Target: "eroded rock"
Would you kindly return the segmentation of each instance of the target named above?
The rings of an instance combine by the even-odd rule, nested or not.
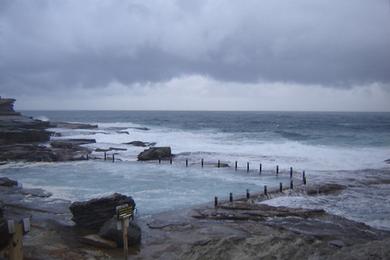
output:
[[[110,240],[115,241],[118,247],[123,247],[123,231],[117,229],[117,221],[116,217],[113,217],[105,223],[102,227],[99,232],[99,236],[106,239]],[[128,231],[128,244],[129,246],[136,245],[140,244],[141,240],[141,230],[139,226],[135,223],[131,221],[129,224]]]
[[[135,203],[132,197],[127,196],[117,193],[115,193],[107,197],[97,198],[82,202],[75,202],[70,205],[70,210],[73,215],[72,220],[80,227],[93,230],[99,230],[101,226],[115,215],[115,208],[120,205],[128,204],[135,208]]]
[[[169,147],[152,147],[150,148],[145,150],[138,155],[138,160],[143,161],[150,160],[167,159],[172,157],[171,148]]]

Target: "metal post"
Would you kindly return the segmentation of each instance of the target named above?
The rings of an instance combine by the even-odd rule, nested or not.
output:
[[[108,159],[107,158],[107,154],[108,153],[104,152],[104,160]]]
[[[237,161],[235,161],[235,169],[237,172],[237,168],[238,164],[237,166]]]
[[[267,185],[265,185],[264,188],[264,195],[267,196],[268,196],[267,187]]]
[[[280,182],[279,189],[280,192],[283,192],[283,186],[282,182]]]
[[[86,156],[86,160],[89,160],[89,154],[87,152]]]
[[[204,159],[202,157],[201,162],[201,166],[203,169],[204,165]]]
[[[249,199],[250,197],[249,189],[247,189],[246,192],[246,198]]]
[[[216,208],[218,205],[218,197],[215,196],[214,201],[214,207]]]
[[[306,185],[306,180],[305,171],[303,171],[303,184]]]
[[[112,161],[114,164],[115,160],[115,153],[113,153],[112,157]]]
[[[170,157],[170,164],[172,164],[172,157]]]
[[[290,167],[290,178],[294,177],[293,176],[293,169],[294,168]]]
[[[188,159],[186,159],[186,167],[188,167]]]
[[[247,172],[249,172],[249,162],[247,162]]]
[[[233,194],[231,192],[229,195],[229,201],[232,202],[233,202]]]
[[[260,162],[259,169],[259,174],[263,173],[262,172],[262,164]]]
[[[220,168],[220,160],[218,160],[217,167]]]
[[[280,174],[279,173],[279,166],[277,164],[276,169],[276,175]]]
[[[161,158],[158,159],[159,164],[161,164]]]
[[[293,180],[291,180],[290,183],[290,189],[293,189]]]

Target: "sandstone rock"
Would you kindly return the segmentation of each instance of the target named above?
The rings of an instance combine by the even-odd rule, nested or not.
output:
[[[102,227],[99,232],[99,235],[104,238],[110,240],[115,241],[118,247],[123,247],[123,241],[122,237],[123,235],[123,231],[117,229],[117,222],[116,217],[113,217],[105,223]],[[135,223],[130,221],[128,229],[128,244],[129,246],[136,245],[140,244],[141,240],[141,230],[139,226]]]
[[[96,234],[90,234],[92,235],[83,236],[80,241],[86,244],[100,248],[116,248],[117,246],[117,244],[115,242],[102,238]]]
[[[51,140],[50,145],[55,148],[65,148],[69,149],[77,147],[84,144],[96,143],[96,140],[94,139],[61,139],[63,140],[58,140],[52,141]]]
[[[135,146],[140,147],[154,146],[157,143],[153,142],[148,143],[150,142],[135,141],[131,141],[133,142],[123,143],[126,144]]]
[[[99,198],[92,199],[88,201],[80,202],[75,202],[71,204],[70,209],[73,215],[72,220],[80,227],[93,230],[98,230],[103,224],[114,216],[116,212],[115,211],[116,206],[124,204],[130,204],[135,209],[135,204],[134,200],[130,197],[116,193],[115,193],[110,196]]]
[[[308,195],[325,194],[337,193],[347,188],[347,186],[333,183],[328,183],[318,186],[309,186],[306,191]]]
[[[341,248],[345,246],[345,243],[343,241],[339,240],[332,240],[328,242],[329,245],[339,248]]]
[[[152,147],[150,148],[145,150],[138,155],[138,160],[142,161],[149,160],[154,160],[171,158],[172,157],[171,148],[169,147]]]
[[[0,177],[0,186],[4,186],[8,187],[17,186],[18,184],[18,182],[14,180],[10,179],[6,177]]]
[[[12,145],[4,145],[0,146],[0,161],[32,161],[41,161],[50,162],[57,161],[57,155],[50,149],[44,146],[33,144],[16,144]]]
[[[51,125],[51,127],[63,128],[68,129],[94,129],[98,128],[98,125],[87,124],[83,123],[79,123],[61,122],[52,122]]]
[[[14,102],[16,101],[15,99],[7,98],[1,98],[0,96],[0,115],[20,115],[20,113],[14,111]]]

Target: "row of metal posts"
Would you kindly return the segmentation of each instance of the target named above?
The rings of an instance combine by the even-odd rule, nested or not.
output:
[[[264,185],[264,196],[268,197],[268,190],[267,185]],[[282,193],[283,191],[283,184],[281,181],[279,184],[279,192]],[[231,191],[229,194],[229,202],[232,203],[233,201],[233,194]],[[214,198],[214,206],[217,207],[218,205],[218,198],[216,195]],[[306,185],[306,178],[305,171],[303,171],[303,177],[302,175],[303,180],[303,184]],[[294,188],[294,184],[292,179],[291,177],[290,184],[290,190],[293,190]],[[250,194],[249,189],[246,189],[246,199],[250,199]]]

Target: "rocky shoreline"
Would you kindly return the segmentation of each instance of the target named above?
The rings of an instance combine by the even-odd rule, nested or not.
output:
[[[216,208],[212,205],[201,205],[179,211],[175,210],[146,217],[138,217],[135,221],[142,229],[142,241],[140,246],[134,246],[130,248],[131,259],[140,259],[272,259],[388,259],[390,255],[390,232],[374,229],[364,224],[326,213],[322,210],[298,209],[265,205],[261,203],[269,197],[256,193],[249,199],[244,198],[232,202],[222,202]],[[39,189],[30,190],[13,185],[10,179],[10,185],[0,185],[0,196],[5,202],[1,207],[5,218],[31,217],[32,229],[24,238],[24,249],[25,259],[120,259],[122,251],[92,240],[97,237],[75,224],[72,220],[71,205],[69,201],[51,199],[48,193]],[[340,187],[331,188],[328,184],[319,188],[329,193],[339,191]],[[269,196],[290,196],[290,192],[286,191],[282,194],[271,192]],[[307,186],[306,190],[318,190],[318,187]],[[298,189],[294,192],[304,192]]]

